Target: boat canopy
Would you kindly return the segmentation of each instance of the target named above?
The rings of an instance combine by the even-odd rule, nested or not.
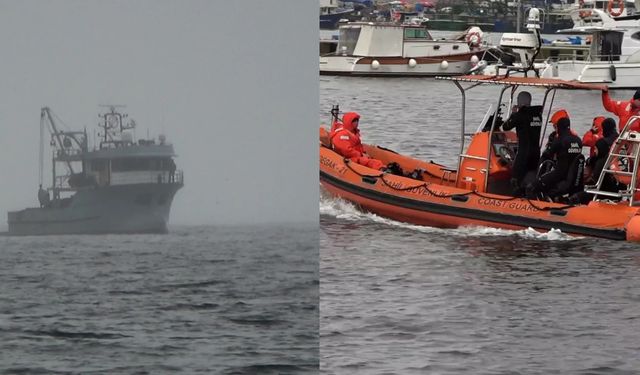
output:
[[[581,83],[577,81],[569,81],[558,79],[552,79],[532,77],[527,77],[484,75],[467,75],[465,76],[456,76],[452,77],[446,76],[437,76],[436,79],[460,82],[466,82],[480,84],[489,84],[511,86],[525,86],[551,88],[578,90],[596,90],[600,91],[606,89],[606,85],[589,84]]]

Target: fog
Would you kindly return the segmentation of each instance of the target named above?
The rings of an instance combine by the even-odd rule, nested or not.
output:
[[[37,206],[40,107],[47,106],[72,129],[86,128],[91,140],[97,127],[100,104],[121,104],[138,125],[136,136],[165,134],[178,155],[175,163],[184,171],[185,187],[176,193],[169,225],[230,224],[277,222],[315,222],[318,216],[317,126],[318,101],[317,52],[318,44],[317,3],[313,1],[178,1],[144,0],[128,1],[26,1],[0,1],[0,44],[2,51],[0,62],[0,216],[0,228],[6,228],[6,211]],[[50,170],[51,158],[45,158],[45,172]]]

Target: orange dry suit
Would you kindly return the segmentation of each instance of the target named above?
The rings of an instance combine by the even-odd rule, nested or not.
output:
[[[583,136],[582,141],[583,147],[590,147],[590,157],[594,157],[596,148],[596,143],[598,140],[603,138],[603,131],[602,124],[605,118],[604,116],[599,116],[594,119],[592,128],[587,131]]]
[[[612,100],[609,96],[608,91],[602,91],[602,101],[603,105],[606,110],[615,114],[618,116],[619,120],[618,126],[620,132],[624,128],[628,120],[633,116],[640,115],[640,108],[633,108],[632,103],[633,99],[626,101],[616,101]],[[635,131],[640,131],[640,120],[637,120],[629,129]]]
[[[342,124],[338,123],[334,130],[330,134],[330,138],[334,151],[346,158],[348,158],[352,161],[370,168],[381,170],[385,169],[385,165],[379,160],[370,158],[366,155],[365,151],[360,139],[358,127],[358,121],[360,117],[358,113],[354,112],[349,112],[344,114]]]

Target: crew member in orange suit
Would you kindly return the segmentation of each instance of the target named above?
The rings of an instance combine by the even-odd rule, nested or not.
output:
[[[334,151],[356,163],[375,169],[381,170],[385,170],[386,166],[379,160],[371,158],[367,155],[361,142],[358,126],[360,117],[359,113],[353,112],[348,112],[344,114],[341,124],[334,122],[335,129],[330,133],[330,138]]]
[[[604,108],[608,111],[617,115],[619,120],[618,125],[620,133],[631,117],[640,115],[640,89],[636,91],[632,98],[627,101],[614,101],[609,97],[608,88],[607,88],[602,91],[602,101]],[[629,129],[635,131],[640,131],[640,120],[636,120]]]
[[[584,134],[582,139],[583,147],[590,147],[590,157],[594,157],[596,148],[596,143],[598,140],[603,138],[603,131],[602,124],[605,119],[605,116],[598,116],[593,119],[592,127]]]

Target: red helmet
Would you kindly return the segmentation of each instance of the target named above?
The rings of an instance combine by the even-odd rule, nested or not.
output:
[[[562,118],[569,118],[569,116],[568,112],[564,109],[560,109],[553,113],[553,114],[551,117],[550,122],[555,126],[557,126],[558,121]]]

